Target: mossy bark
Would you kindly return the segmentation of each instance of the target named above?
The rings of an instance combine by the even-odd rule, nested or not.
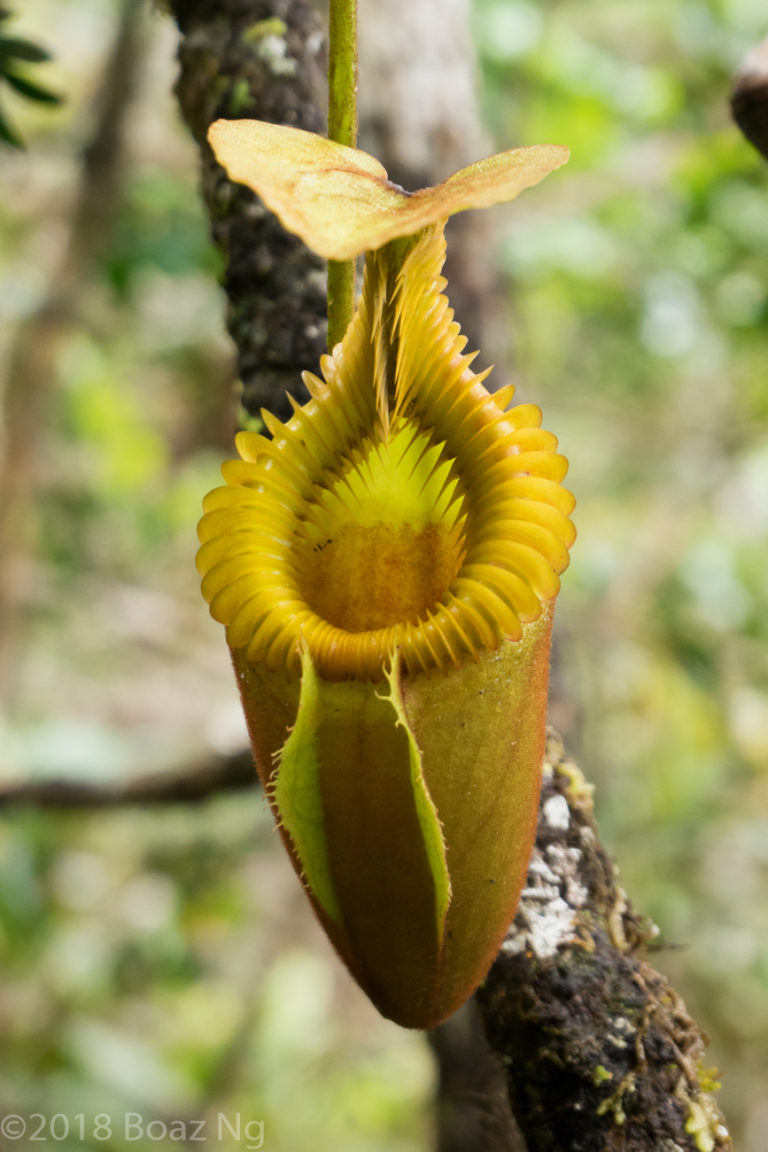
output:
[[[617,870],[598,840],[590,789],[579,770],[566,759],[560,741],[552,735],[548,745],[536,843],[519,911],[487,980],[477,996],[490,1046],[505,1066],[511,1107],[531,1152],[725,1152],[732,1145],[703,1067],[706,1039],[674,989],[646,960],[653,927],[637,918],[618,882]]]
[[[282,417],[290,412],[285,392],[301,393],[300,372],[315,369],[326,344],[325,265],[296,238],[287,234],[251,191],[231,182],[216,162],[205,138],[210,124],[217,119],[255,118],[318,132],[325,132],[325,37],[316,7],[302,0],[173,0],[169,3],[181,33],[176,91],[183,116],[201,149],[203,193],[211,221],[213,239],[225,258],[224,286],[228,297],[227,324],[237,350],[244,407],[255,415],[263,405]]]

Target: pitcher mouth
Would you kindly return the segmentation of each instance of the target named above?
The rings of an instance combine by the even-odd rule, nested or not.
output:
[[[490,394],[472,367],[438,278],[444,254],[442,228],[434,227],[417,239],[388,289],[387,250],[369,255],[362,301],[344,341],[321,364],[323,379],[305,374],[312,398],[284,424],[264,412],[271,438],[243,432],[236,437],[241,459],[224,465],[225,485],[205,498],[198,563],[213,617],[225,624],[230,647],[245,650],[247,662],[299,675],[301,650],[306,644],[320,673],[330,679],[381,680],[396,649],[407,673],[441,671],[496,647],[505,639],[517,640],[556,595],[575,532],[568,518],[575,501],[560,484],[568,467],[553,435],[540,428],[541,412],[532,404],[505,409],[513,390]],[[381,319],[383,297],[392,315]]]

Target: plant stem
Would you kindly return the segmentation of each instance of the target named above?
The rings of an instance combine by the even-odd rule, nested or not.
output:
[[[357,53],[357,0],[330,0],[329,43],[329,100],[328,135],[331,140],[355,148],[357,140],[357,90],[358,76]],[[348,261],[330,261],[328,265],[328,346],[330,350],[342,339],[354,312],[355,300],[355,259]]]

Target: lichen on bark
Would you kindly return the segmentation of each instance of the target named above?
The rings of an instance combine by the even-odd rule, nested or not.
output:
[[[558,737],[549,736],[536,843],[518,912],[489,976],[477,996],[490,1045],[505,1066],[512,1110],[531,1152],[724,1152],[732,1146],[713,1094],[712,1076],[704,1071],[706,1038],[669,982],[649,964],[646,954],[655,930],[635,914],[618,880],[617,870],[599,842],[592,806],[592,791],[579,770],[566,757]]]

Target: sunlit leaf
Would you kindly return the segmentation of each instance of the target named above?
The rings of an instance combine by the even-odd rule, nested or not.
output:
[[[346,260],[365,250],[374,250],[395,239],[413,234],[458,212],[509,201],[567,161],[568,149],[558,146],[534,146],[504,152],[467,167],[437,186],[410,193],[390,181],[380,163],[362,150],[351,149],[311,133],[252,120],[218,121],[213,124],[208,135],[217,157],[232,179],[253,188],[279,217],[286,228],[300,236],[315,252],[328,259]]]

